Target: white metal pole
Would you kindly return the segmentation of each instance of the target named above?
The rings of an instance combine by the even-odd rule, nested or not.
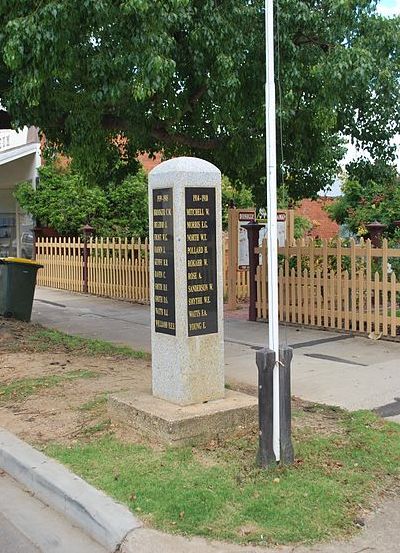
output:
[[[276,111],[274,65],[274,31],[273,0],[265,0],[266,62],[266,80],[265,91],[266,113],[266,160],[267,182],[267,206],[268,228],[267,238],[268,248],[268,306],[269,336],[269,348],[275,352],[276,360],[279,361],[279,324],[278,301],[278,244],[277,211],[277,180],[276,171],[277,167],[276,154]],[[276,363],[273,375],[273,446],[276,459],[280,461],[280,401],[279,378],[279,364]]]

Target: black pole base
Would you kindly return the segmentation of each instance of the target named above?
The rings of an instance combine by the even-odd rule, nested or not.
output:
[[[269,349],[265,348],[257,352],[256,359],[258,370],[259,419],[259,448],[257,456],[257,463],[263,468],[271,468],[276,466],[277,462],[273,447],[273,376],[275,364],[275,352]],[[291,436],[291,363],[293,355],[293,348],[285,347],[280,347],[280,354],[279,372],[280,388],[280,464],[287,465],[294,463],[294,453]]]
[[[279,371],[280,391],[280,463],[286,465],[294,464],[294,452],[291,433],[291,421],[292,417],[291,408],[291,364],[293,356],[293,349],[289,347],[280,347],[280,367]]]
[[[256,360],[258,368],[258,387],[259,409],[259,439],[258,464],[263,468],[267,468],[276,466],[276,459],[273,448],[273,372],[275,364],[275,353],[271,350],[265,348],[256,352]]]

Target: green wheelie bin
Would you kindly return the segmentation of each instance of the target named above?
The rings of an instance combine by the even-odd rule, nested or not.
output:
[[[0,258],[0,315],[7,317],[13,317],[20,320],[29,322],[31,317],[32,307],[38,269],[42,268],[43,266],[33,261],[25,259],[8,257],[9,258]]]

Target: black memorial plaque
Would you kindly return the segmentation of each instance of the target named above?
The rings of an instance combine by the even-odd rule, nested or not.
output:
[[[216,242],[216,220],[215,189],[203,187],[185,188],[186,238],[188,321],[188,336],[204,335],[218,332],[217,289]]]
[[[154,274],[155,332],[176,335],[175,318],[175,286],[174,253],[173,210],[173,188],[153,189],[153,218],[152,222],[153,230]]]

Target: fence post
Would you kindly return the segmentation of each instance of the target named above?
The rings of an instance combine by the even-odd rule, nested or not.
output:
[[[249,254],[249,317],[249,321],[256,321],[257,315],[256,307],[257,295],[256,273],[259,262],[259,254],[255,253],[255,248],[258,247],[260,229],[264,226],[255,222],[249,222],[245,227],[248,234]],[[266,259],[262,261],[266,264]]]
[[[33,260],[36,260],[37,252],[36,243],[38,239],[42,237],[42,229],[40,226],[36,226],[32,229],[33,235],[33,250],[32,257],[33,255]]]
[[[83,243],[83,292],[88,294],[88,258],[89,254],[87,244],[89,237],[93,234],[94,228],[87,224],[82,228],[84,238]]]
[[[366,229],[368,230],[370,237],[371,242],[374,247],[379,248],[381,247],[382,243],[382,235],[383,231],[387,228],[387,225],[382,224],[379,222],[375,220],[375,221],[366,225]]]

